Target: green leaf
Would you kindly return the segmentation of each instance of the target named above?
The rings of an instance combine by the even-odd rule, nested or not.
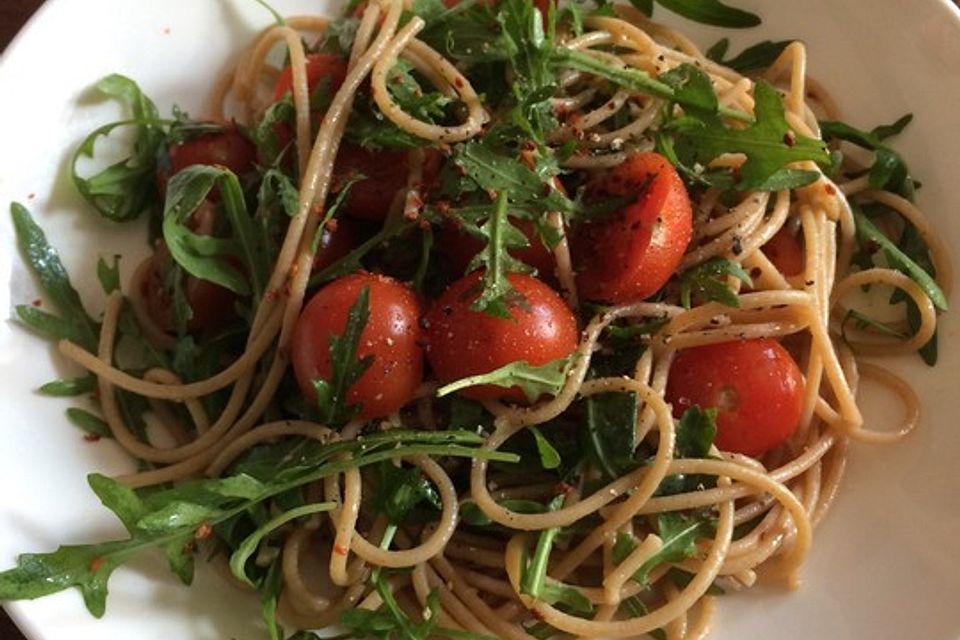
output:
[[[96,378],[91,374],[71,378],[59,379],[43,384],[38,390],[40,394],[56,397],[73,397],[93,392],[96,385]]]
[[[337,505],[332,502],[322,502],[305,505],[285,512],[275,517],[257,529],[241,542],[239,546],[231,555],[229,562],[232,574],[239,580],[251,586],[255,586],[246,573],[246,565],[249,558],[253,556],[263,539],[284,525],[297,519],[317,513],[333,510]]]
[[[636,8],[647,16],[650,17],[653,13],[654,4],[654,0],[630,0],[630,3]]]
[[[644,616],[650,613],[649,609],[639,595],[635,595],[627,598],[622,601],[619,607],[625,614],[625,618],[635,618]],[[665,632],[661,627],[652,631],[648,632],[648,635],[655,640],[667,640],[667,636]]]
[[[875,152],[875,158],[869,173],[869,184],[876,189],[886,189],[899,194],[909,200],[913,199],[914,185],[907,166],[900,154],[884,144],[885,140],[902,132],[912,120],[912,114],[907,114],[891,124],[878,126],[868,132],[839,121],[824,121],[820,123],[822,135],[826,139],[844,140],[864,148]]]
[[[111,265],[106,262],[102,256],[98,259],[97,270],[98,279],[105,294],[109,294],[120,289],[119,255],[113,256],[113,264]]]
[[[313,381],[323,422],[332,425],[342,425],[360,411],[361,407],[356,405],[347,406],[347,395],[349,390],[373,363],[374,357],[370,355],[358,359],[359,344],[370,315],[370,288],[365,286],[350,307],[343,333],[339,335],[331,334],[329,338],[329,345],[332,373],[330,381],[320,379]]]
[[[722,38],[706,52],[707,58],[743,74],[765,69],[771,65],[794,40],[788,40],[776,41],[764,40],[745,49],[737,55],[729,59],[724,59],[729,47],[729,42],[728,38]]]
[[[650,573],[659,566],[666,563],[678,563],[697,554],[696,541],[701,538],[709,537],[715,534],[716,525],[714,520],[684,514],[680,512],[664,512],[657,515],[658,534],[663,543],[662,547],[642,564],[632,576],[633,580],[645,586],[648,582]],[[625,533],[618,533],[612,552],[614,562],[618,564],[622,562],[633,552],[637,545],[633,536]]]
[[[262,297],[269,271],[265,241],[247,210],[242,190],[237,176],[227,169],[217,166],[193,165],[179,172],[169,181],[163,219],[163,236],[174,260],[186,271],[195,277],[215,283],[241,295],[253,293],[258,300]],[[188,226],[189,219],[205,201],[215,185],[219,188],[222,210],[232,230],[232,237],[226,238],[195,234]],[[231,263],[231,258],[240,260],[246,268],[242,271]]]
[[[704,24],[729,28],[749,28],[761,24],[761,18],[757,15],[722,3],[717,0],[656,0],[657,4],[675,13],[693,21]]]
[[[605,393],[589,396],[586,400],[586,435],[589,449],[593,459],[606,478],[615,479],[636,468],[637,462],[634,457],[634,452],[637,446],[636,437],[638,410],[636,393]]]
[[[689,64],[683,64],[660,75],[658,80],[667,84],[673,89],[672,101],[682,105],[689,112],[704,115],[708,117],[716,113],[719,108],[719,103],[710,78],[698,68]]]
[[[726,283],[726,277],[731,276],[738,279],[748,286],[752,286],[752,280],[740,264],[725,258],[713,258],[685,272],[681,279],[681,304],[688,309],[692,307],[692,298],[695,296],[703,302],[715,301],[730,307],[740,307],[739,297]]]
[[[390,462],[385,462],[378,466],[380,482],[379,489],[374,501],[377,510],[385,514],[391,524],[400,524],[404,522],[415,507],[424,502],[439,510],[442,506],[438,492],[430,480],[423,476],[419,469],[394,465]]]
[[[907,336],[888,324],[877,320],[868,315],[854,309],[849,309],[845,315],[841,324],[841,334],[846,341],[846,328],[849,323],[853,323],[856,328],[862,330],[871,330],[876,333],[901,340],[905,340]]]
[[[154,211],[157,196],[155,183],[156,159],[166,142],[165,126],[171,122],[160,120],[155,106],[134,81],[121,75],[113,74],[100,81],[96,86],[97,90],[126,104],[132,110],[132,119],[112,123],[98,128],[84,140],[74,155],[72,165],[72,178],[81,196],[105,218],[118,222],[132,220],[145,211]],[[136,128],[130,156],[123,160],[107,167],[91,177],[85,178],[80,175],[78,165],[82,157],[93,158],[97,141],[117,129],[132,126]]]
[[[529,429],[532,433],[535,439],[538,452],[540,457],[541,465],[544,469],[550,470],[558,468],[561,463],[561,457],[559,453],[540,431],[537,427],[530,427]]]
[[[50,245],[43,231],[34,221],[27,209],[15,201],[10,207],[18,245],[33,273],[39,278],[41,286],[46,296],[61,317],[54,316],[30,307],[17,307],[18,316],[31,326],[55,337],[67,337],[89,351],[96,351],[99,333],[99,327],[88,315],[76,290],[73,286],[56,250]]]
[[[473,500],[468,499],[461,502],[459,515],[461,522],[470,526],[483,527],[491,526],[494,522],[483,513]],[[532,500],[518,499],[508,499],[497,502],[498,504],[508,510],[526,514],[546,513],[547,507],[541,503]]]
[[[854,212],[857,234],[862,243],[871,243],[885,252],[891,267],[901,272],[916,282],[937,308],[941,311],[946,311],[948,307],[946,298],[939,286],[931,276],[904,253],[888,238],[884,235],[860,209],[855,207]]]
[[[96,436],[109,438],[113,437],[111,430],[104,420],[90,412],[79,408],[67,408],[66,413],[67,417],[70,422],[85,432]]]
[[[531,365],[525,361],[515,361],[488,373],[467,377],[448,384],[437,390],[437,396],[441,397],[468,387],[480,385],[491,385],[507,389],[518,387],[523,391],[530,402],[534,402],[543,395],[556,395],[564,386],[566,379],[566,373],[572,360],[570,356],[551,361],[541,366]]]
[[[681,418],[676,425],[676,434],[675,457],[680,458],[707,458],[717,432],[716,420],[717,416],[717,408],[702,409],[695,405],[685,410]]]
[[[763,80],[757,82],[754,93],[756,122],[744,128],[729,127],[716,117],[682,117],[670,122],[666,128],[676,136],[674,147],[680,161],[688,167],[704,166],[725,153],[744,153],[747,159],[733,179],[734,188],[743,191],[760,188],[773,176],[792,162],[811,160],[825,166],[830,165],[831,157],[822,141],[798,135],[791,131],[784,117],[784,109],[777,91]]]

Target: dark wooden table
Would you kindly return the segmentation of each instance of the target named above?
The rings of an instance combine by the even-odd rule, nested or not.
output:
[[[1,0],[0,5],[0,50],[4,49],[20,28],[41,4],[43,0]],[[0,637],[4,640],[25,640],[24,637],[11,621],[4,611],[0,611]]]

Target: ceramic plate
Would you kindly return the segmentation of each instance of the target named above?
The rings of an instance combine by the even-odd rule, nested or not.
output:
[[[61,252],[77,286],[94,308],[102,301],[93,270],[99,256],[121,253],[128,274],[144,244],[142,228],[108,226],[82,205],[69,182],[67,166],[74,148],[89,130],[118,116],[114,107],[92,100],[86,89],[105,74],[119,72],[135,78],[166,114],[174,103],[200,117],[214,78],[271,17],[251,0],[49,0],[2,57],[0,75],[0,206],[16,200],[28,205]],[[960,446],[956,401],[960,380],[960,312],[943,318],[941,363],[931,370],[912,358],[894,364],[923,397],[923,424],[905,442],[891,447],[853,445],[848,477],[836,507],[816,533],[815,544],[799,591],[769,588],[721,598],[714,638],[840,639],[844,638],[953,640],[960,637],[960,555],[954,551],[960,525],[956,480]],[[734,47],[764,39],[800,38],[810,46],[809,72],[831,91],[849,121],[866,126],[889,122],[908,111],[916,120],[897,142],[923,186],[917,199],[949,246],[960,247],[960,199],[957,194],[960,142],[957,108],[960,98],[960,10],[945,0],[808,1],[738,0],[734,4],[760,12],[764,26],[735,36]],[[48,344],[7,321],[0,325],[0,568],[12,566],[18,552],[52,550],[60,543],[90,541],[123,533],[85,485],[87,472],[119,473],[132,466],[109,441],[89,444],[64,419],[67,403],[37,396],[37,386],[70,370]],[[31,640],[115,638],[217,640],[263,638],[256,599],[233,588],[212,571],[200,571],[193,589],[181,586],[170,575],[161,556],[149,554],[113,576],[106,615],[98,621],[88,615],[75,589],[35,601],[5,605]],[[0,216],[0,310],[11,316],[13,305],[36,300],[36,289],[13,249],[9,215]],[[867,388],[862,399],[867,415],[879,429],[898,408]],[[334,5],[322,1],[274,0],[282,14],[316,12]],[[723,32],[681,24],[704,47],[714,42]]]

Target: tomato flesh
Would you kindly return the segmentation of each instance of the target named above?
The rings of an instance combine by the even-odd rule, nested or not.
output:
[[[798,237],[785,227],[779,230],[761,249],[766,256],[784,276],[795,276],[803,273],[805,265],[804,250]]]
[[[635,199],[611,216],[579,227],[573,237],[573,257],[578,273],[577,283],[582,296],[588,299],[612,303],[622,303],[645,299],[660,289],[678,268],[692,234],[692,211],[690,201],[682,181],[673,166],[663,156],[651,152],[632,156],[588,186],[588,195],[608,197],[630,197]]]
[[[800,369],[788,351],[775,339],[762,338],[721,343],[678,351],[671,368],[665,397],[673,404],[674,415],[679,418],[686,409],[694,405],[704,408],[715,407],[718,411],[716,445],[722,450],[758,457],[788,439],[797,428],[802,411],[804,391],[804,381]]]
[[[347,403],[361,405],[360,418],[369,419],[386,416],[398,410],[412,399],[423,378],[423,352],[420,344],[422,336],[418,322],[421,314],[420,305],[414,293],[404,285],[388,277],[360,272],[339,278],[319,290],[305,306],[297,322],[290,346],[290,354],[296,379],[305,397],[311,401],[317,398],[313,381],[319,379],[332,381],[333,370],[330,355],[330,336],[343,334],[350,309],[363,289],[369,287],[370,316],[359,341],[358,358],[374,356],[372,364],[347,392]]]
[[[532,365],[538,366],[568,355],[576,349],[578,342],[578,331],[575,317],[557,293],[544,283],[530,276],[514,273],[508,275],[509,283],[525,298],[525,303],[513,305],[510,309],[511,319],[500,318],[469,308],[479,295],[479,285],[482,272],[477,271],[455,282],[435,301],[426,317],[426,351],[427,359],[441,383],[447,383],[473,375],[484,374],[516,361],[525,361]],[[461,390],[463,396],[478,400],[500,398],[521,403],[527,403],[526,395],[517,387],[506,389],[491,385],[481,385]]]

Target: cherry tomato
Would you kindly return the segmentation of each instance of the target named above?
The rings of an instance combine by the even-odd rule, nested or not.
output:
[[[308,87],[311,94],[324,77],[330,79],[329,87],[331,92],[336,92],[342,84],[347,74],[347,64],[343,59],[329,54],[316,53],[306,55],[306,71]],[[275,102],[283,98],[286,93],[293,91],[293,73],[291,67],[287,66],[281,72],[277,79],[272,97]]]
[[[766,256],[784,276],[796,276],[803,272],[805,264],[804,250],[798,237],[785,227],[779,230],[761,249]]]
[[[762,338],[722,343],[683,350],[677,353],[671,368],[666,393],[667,400],[673,404],[675,416],[680,417],[687,408],[694,405],[718,410],[716,444],[721,450],[759,456],[786,440],[796,429],[802,412],[804,381],[799,367],[786,349],[775,339]]]
[[[339,147],[334,169],[334,179],[344,182],[359,174],[365,177],[351,186],[343,210],[350,215],[363,219],[380,220],[385,218],[397,193],[406,186],[410,169],[410,160],[407,151],[387,150],[375,151],[345,143]],[[423,186],[426,190],[432,185],[438,175],[442,157],[439,152],[431,149],[424,149]]]
[[[465,272],[471,259],[485,247],[483,243],[456,226],[452,220],[442,225],[437,242],[437,248],[447,259],[456,273],[461,274]],[[519,229],[527,238],[530,246],[520,249],[509,250],[510,255],[535,268],[539,277],[545,279],[552,278],[555,270],[555,262],[553,254],[542,242],[533,222],[520,220],[510,216],[510,223]]]
[[[202,134],[179,143],[171,145],[168,149],[169,164],[158,169],[157,181],[161,192],[165,191],[167,183],[172,176],[189,166],[196,165],[214,165],[223,167],[240,176],[250,172],[254,167],[256,159],[256,146],[232,125],[226,125],[222,131]],[[214,188],[210,196],[214,201],[219,199],[219,193]]]
[[[322,233],[312,267],[312,272],[319,272],[343,258],[353,249],[356,242],[356,231],[353,223],[345,219],[333,219],[327,224]]]
[[[423,377],[423,353],[420,345],[421,331],[418,323],[421,313],[420,305],[412,290],[388,277],[364,273],[355,273],[335,280],[318,291],[305,306],[297,322],[290,346],[294,373],[304,395],[312,401],[316,396],[313,381],[317,379],[331,380],[333,373],[329,349],[330,335],[342,335],[346,325],[348,313],[363,288],[370,287],[370,316],[359,341],[358,358],[373,355],[373,363],[349,390],[347,396],[348,404],[362,404],[360,418],[367,419],[385,416],[397,410],[411,400]]]
[[[479,296],[478,285],[482,272],[476,271],[453,283],[435,302],[426,316],[426,349],[427,359],[442,384],[470,376],[487,373],[515,361],[524,361],[536,366],[567,356],[578,346],[578,331],[575,317],[557,293],[544,283],[530,276],[513,273],[508,276],[510,283],[526,300],[510,309],[511,319],[500,318],[470,309],[471,303]],[[472,399],[502,398],[523,403],[528,401],[520,388],[506,389],[489,385],[467,388],[460,393]]]
[[[584,224],[576,230],[573,240],[573,257],[578,270],[578,286],[584,298],[612,303],[622,303],[647,298],[660,289],[677,269],[692,235],[692,212],[689,198],[682,181],[673,166],[661,155],[650,152],[632,156],[588,186],[590,196],[635,197],[633,201],[611,216],[592,223]]]

